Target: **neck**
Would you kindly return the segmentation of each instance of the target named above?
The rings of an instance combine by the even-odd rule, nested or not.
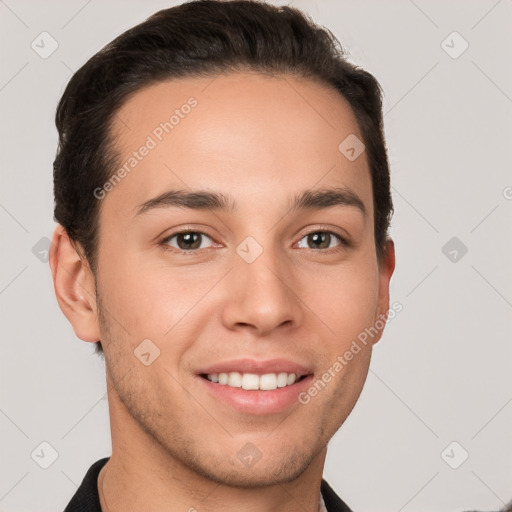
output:
[[[164,511],[212,512],[220,510],[227,512],[294,512],[298,509],[305,512],[319,512],[320,488],[326,452],[326,448],[316,455],[312,462],[300,476],[292,481],[252,488],[232,486],[217,482],[206,475],[201,474],[172,457],[152,436],[145,432],[126,410],[107,377],[112,438],[112,456],[100,473],[98,481],[101,508],[103,512],[119,512],[127,510]]]

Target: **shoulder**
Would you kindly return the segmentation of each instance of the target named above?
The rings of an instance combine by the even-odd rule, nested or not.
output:
[[[345,502],[340,499],[339,497],[326,481],[322,479],[321,486],[321,491],[322,495],[327,511],[328,512],[352,512],[352,511]]]
[[[65,509],[64,512],[102,512],[101,509],[97,484],[99,472],[108,461],[110,457],[106,457],[95,462],[88,470],[81,484]]]

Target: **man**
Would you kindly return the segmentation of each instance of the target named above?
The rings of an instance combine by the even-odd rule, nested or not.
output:
[[[55,115],[60,141],[54,169],[56,227],[50,261],[57,300],[79,339],[94,343],[104,353],[112,439],[112,456],[95,462],[65,511],[281,511],[350,510],[322,478],[328,441],[342,425],[356,403],[366,379],[373,344],[381,337],[389,309],[389,284],[394,268],[394,248],[387,235],[392,206],[378,82],[367,72],[346,61],[335,37],[294,9],[247,1],[199,0],[164,10],[124,33],[91,58],[70,80]]]

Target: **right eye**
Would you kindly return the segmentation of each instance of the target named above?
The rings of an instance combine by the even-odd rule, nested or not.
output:
[[[212,245],[206,241],[214,242],[207,234],[197,231],[187,230],[185,231],[177,232],[165,238],[161,243],[164,246],[169,246],[185,252],[191,252],[206,248]]]

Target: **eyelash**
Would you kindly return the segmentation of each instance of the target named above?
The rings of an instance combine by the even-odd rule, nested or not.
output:
[[[206,249],[201,249],[181,250],[175,247],[168,246],[169,241],[173,239],[173,238],[182,234],[192,233],[206,236],[215,243],[216,243],[211,236],[204,232],[196,229],[184,229],[175,232],[161,240],[160,244],[163,248],[165,250],[180,254],[196,254],[200,251]],[[331,230],[321,228],[308,232],[301,236],[300,241],[312,234],[329,234],[335,237],[339,241],[339,245],[333,248],[325,249],[317,249],[307,248],[308,250],[317,252],[328,253],[336,252],[346,248],[350,247],[350,243],[345,238]]]
[[[188,255],[192,254],[196,254],[201,249],[185,250],[181,250],[177,248],[169,246],[168,242],[178,235],[183,234],[191,233],[203,235],[209,238],[214,241],[212,237],[206,233],[197,229],[186,229],[177,231],[166,237],[160,242],[164,249],[172,252],[173,253],[184,254]]]

